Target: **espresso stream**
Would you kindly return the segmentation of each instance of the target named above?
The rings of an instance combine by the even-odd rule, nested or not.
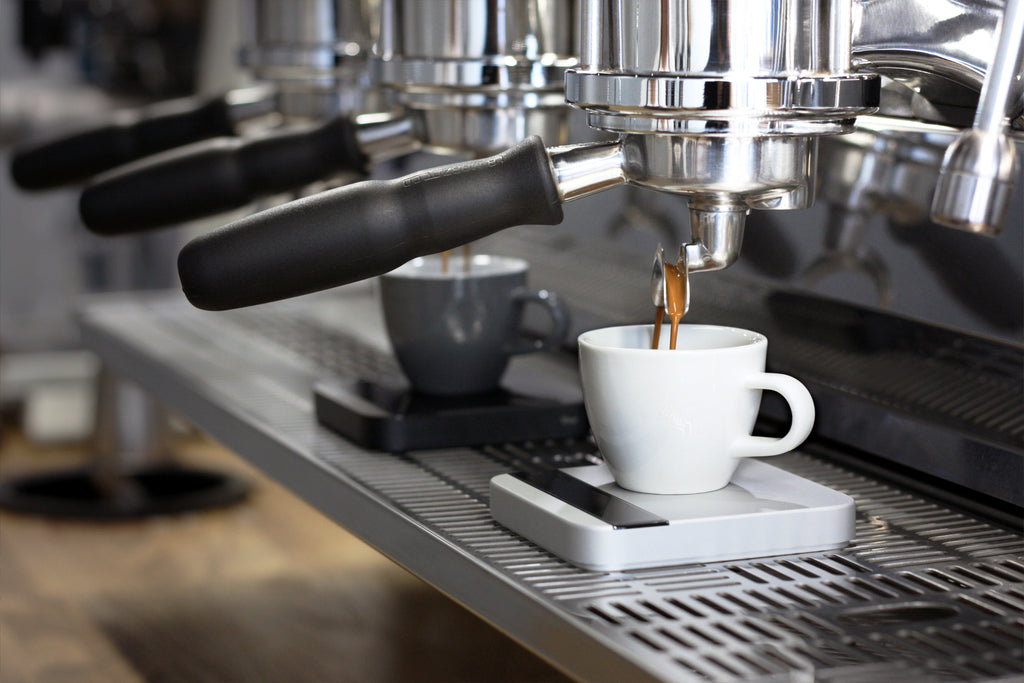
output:
[[[687,274],[675,264],[665,263],[664,267],[665,287],[666,291],[665,306],[657,306],[651,348],[656,350],[659,346],[661,329],[665,315],[668,314],[671,323],[670,334],[670,350],[676,350],[679,324],[686,312]]]
[[[442,264],[442,274],[448,275],[450,268],[450,259],[453,250],[446,250],[440,253]],[[463,270],[468,273],[471,268],[471,246],[467,244],[462,247],[464,263]]]

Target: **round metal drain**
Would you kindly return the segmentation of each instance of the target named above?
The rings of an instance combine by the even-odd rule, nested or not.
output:
[[[171,464],[163,464],[132,472],[107,482],[99,478],[94,468],[85,467],[26,475],[0,483],[0,507],[14,511],[53,517],[92,519],[128,519],[185,512],[229,505],[243,499],[248,491],[248,484],[240,478],[224,473]]]

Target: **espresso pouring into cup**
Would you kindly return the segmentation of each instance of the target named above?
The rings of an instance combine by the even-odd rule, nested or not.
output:
[[[652,349],[653,326],[647,325],[606,328],[586,332],[579,337],[580,365],[587,416],[602,454],[618,485],[640,493],[683,494],[713,491],[726,486],[742,458],[777,455],[795,449],[809,434],[814,423],[815,408],[808,390],[792,376],[764,372],[768,339],[758,333],[737,328],[689,324],[679,326],[676,350],[669,350],[666,330],[662,331],[660,346]],[[762,389],[780,393],[792,409],[792,422],[788,433],[779,439],[750,435],[759,410]]]

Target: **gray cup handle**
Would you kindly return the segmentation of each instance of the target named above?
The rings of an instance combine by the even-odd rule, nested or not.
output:
[[[560,300],[555,293],[547,290],[531,290],[524,288],[520,288],[513,291],[511,295],[514,301],[519,301],[525,304],[533,303],[540,304],[548,313],[551,319],[551,328],[546,335],[539,339],[522,338],[509,344],[508,353],[514,355],[543,351],[549,351],[558,348],[564,339],[569,327],[569,311]]]

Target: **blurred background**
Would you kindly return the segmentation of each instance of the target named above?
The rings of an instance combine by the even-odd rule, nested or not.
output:
[[[0,4],[0,165],[0,278],[0,395],[4,410],[40,441],[57,441],[84,436],[91,427],[93,391],[89,385],[98,369],[94,359],[81,349],[74,311],[84,295],[105,292],[175,287],[174,258],[186,235],[181,229],[120,240],[105,239],[83,229],[76,208],[81,187],[71,186],[36,193],[17,189],[8,173],[12,148],[108,121],[114,112],[200,92],[218,91],[241,78],[237,65],[237,4],[231,1],[175,0],[164,1],[4,0]],[[203,30],[212,21],[219,27],[213,32]]]
[[[0,681],[40,681],[249,680],[474,681],[499,675],[506,680],[565,680],[549,666],[397,566],[249,466],[175,417],[166,443],[179,463],[223,470],[247,485],[246,502],[222,509],[139,520],[87,520],[0,511]],[[170,230],[117,239],[100,237],[83,228],[77,210],[79,186],[30,193],[15,187],[8,171],[13,148],[109,120],[113,112],[193,94],[216,93],[246,82],[238,64],[240,6],[232,0],[0,0],[0,315],[0,484],[37,473],[70,471],[96,459],[95,427],[100,362],[81,345],[75,310],[92,294],[176,288],[175,257],[182,242],[224,221],[222,217]],[[128,386],[121,388],[120,414],[143,418],[147,400]]]

